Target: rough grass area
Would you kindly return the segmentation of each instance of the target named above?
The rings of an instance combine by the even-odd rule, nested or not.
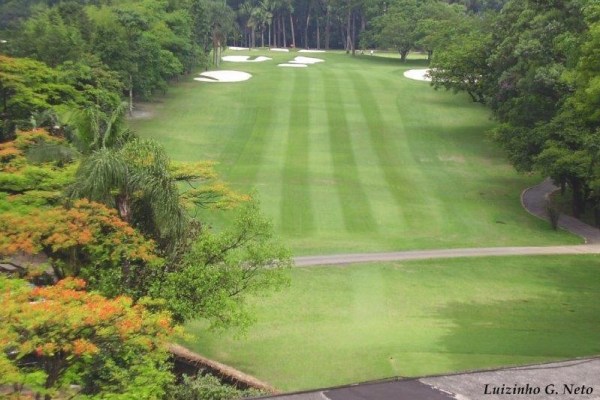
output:
[[[332,268],[307,268],[294,270],[291,288],[267,299],[256,299],[257,321],[244,339],[236,340],[231,333],[207,333],[202,322],[189,323],[187,330],[198,335],[187,343],[191,349],[240,369],[283,390],[291,390],[331,386],[400,375],[411,376],[529,363],[599,354],[600,306],[597,295],[600,290],[600,258],[596,256],[553,256],[549,257],[515,257],[439,260]]]
[[[517,175],[485,133],[492,126],[486,109],[462,96],[432,89],[427,83],[405,79],[402,74],[407,69],[424,66],[424,60],[413,60],[405,65],[392,58],[325,53],[315,55],[327,61],[301,69],[280,69],[277,65],[304,53],[240,52],[234,54],[267,55],[274,60],[258,63],[222,63],[222,69],[235,69],[251,73],[254,77],[247,82],[213,85],[193,81],[192,76],[175,85],[163,99],[146,107],[155,117],[135,120],[130,123],[142,136],[154,138],[164,144],[173,158],[180,160],[217,160],[224,179],[243,191],[258,190],[265,211],[274,221],[278,234],[291,245],[296,254],[308,254],[434,248],[580,243],[580,239],[565,233],[552,231],[549,225],[524,212],[519,201],[520,192],[527,186],[538,182],[539,178]],[[223,220],[212,220],[213,225]]]

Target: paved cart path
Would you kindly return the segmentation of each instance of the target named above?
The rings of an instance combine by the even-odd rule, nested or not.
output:
[[[525,247],[502,247],[468,248],[426,250],[417,250],[394,252],[370,253],[357,253],[317,256],[303,256],[294,258],[297,267],[303,267],[325,265],[342,265],[354,263],[397,261],[445,258],[495,256],[524,255],[590,254],[600,254],[600,230],[569,216],[561,215],[558,224],[561,228],[584,238],[586,244],[582,245]],[[552,184],[550,180],[546,180],[541,183],[525,190],[522,194],[521,201],[524,208],[530,213],[540,218],[547,220],[545,208],[547,196],[559,188]]]

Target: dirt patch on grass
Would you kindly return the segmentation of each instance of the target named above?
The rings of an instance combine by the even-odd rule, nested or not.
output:
[[[465,158],[461,155],[438,155],[438,159],[443,162],[448,162],[459,163],[461,164],[465,163]]]
[[[132,113],[126,113],[127,120],[139,120],[150,119],[154,117],[154,110],[152,106],[147,104],[136,104]]]

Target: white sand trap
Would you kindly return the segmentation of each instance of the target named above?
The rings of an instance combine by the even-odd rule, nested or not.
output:
[[[291,62],[295,63],[310,64],[314,64],[322,62],[325,60],[316,58],[308,57],[298,56]]]
[[[405,71],[403,75],[407,78],[415,80],[424,81],[431,81],[432,79],[430,75],[429,76],[430,69],[413,69],[411,70]]]
[[[194,80],[204,82],[222,83],[223,82],[237,82],[244,81],[249,79],[253,76],[249,73],[238,71],[220,70],[218,71],[209,71],[201,73],[199,78],[194,78]]]
[[[283,48],[270,48],[270,51],[283,52],[289,52],[289,49]]]
[[[227,48],[230,50],[239,51],[247,50],[251,50],[249,48],[245,47],[239,47],[231,46]]]
[[[303,53],[324,53],[327,51],[323,50],[316,50],[304,49],[300,49],[302,50],[298,50],[298,52]]]
[[[278,64],[279,67],[290,67],[303,68],[308,66],[306,64],[294,63],[281,63],[283,64]]]
[[[250,60],[251,56],[243,56],[234,55],[230,56],[226,56],[222,57],[223,62],[224,61],[235,62],[261,62],[265,61],[272,60],[272,58],[261,56],[256,57],[251,59]]]

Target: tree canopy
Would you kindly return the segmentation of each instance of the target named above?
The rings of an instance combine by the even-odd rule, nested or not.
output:
[[[0,277],[0,296],[2,303],[0,310],[0,385],[11,384],[15,393],[34,391],[48,399],[58,395],[63,396],[84,395],[94,398],[162,398],[173,378],[167,363],[167,344],[174,333],[168,314],[152,312],[140,304],[134,305],[127,296],[108,299],[96,293],[84,291],[85,281],[71,278],[59,281],[55,286],[31,288],[22,281]]]
[[[456,42],[434,56],[432,64],[433,85],[457,91],[467,91],[474,100],[488,105],[500,123],[494,132],[494,138],[504,147],[511,162],[519,171],[538,171],[551,178],[564,189],[568,188],[573,194],[573,215],[578,216],[590,205],[596,213],[596,223],[600,223],[600,213],[598,199],[598,117],[597,113],[598,93],[596,89],[599,70],[597,61],[598,11],[598,2],[584,0],[554,1],[547,2],[510,0],[502,9],[501,13],[488,15],[488,25],[472,24],[470,29],[458,34]]]

